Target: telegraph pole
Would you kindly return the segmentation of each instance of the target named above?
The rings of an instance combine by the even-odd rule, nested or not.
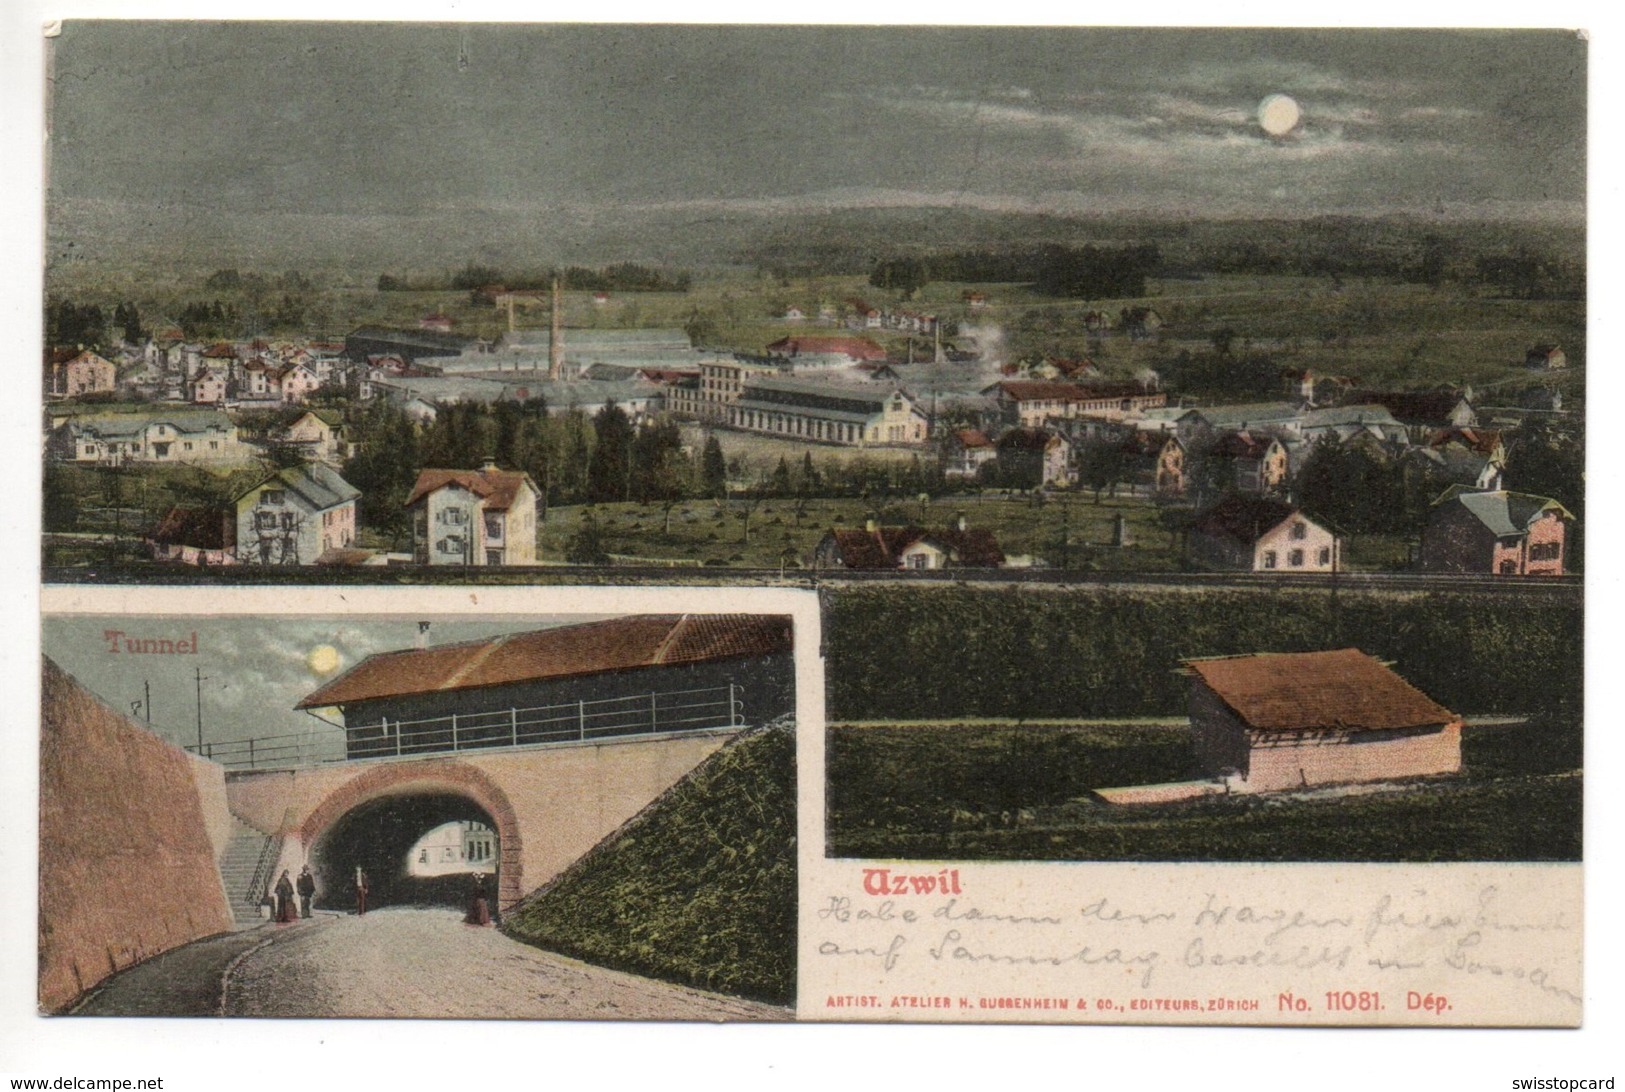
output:
[[[197,741],[197,754],[201,756],[203,752],[203,728],[201,698],[201,682],[207,678],[202,676],[200,667],[194,667],[196,691]]]

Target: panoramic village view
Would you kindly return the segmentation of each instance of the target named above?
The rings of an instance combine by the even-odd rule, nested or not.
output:
[[[828,713],[827,850],[839,857],[1153,861],[1578,861],[1580,842],[1586,320],[1584,46],[1560,33],[928,30],[896,28],[327,27],[72,24],[56,47],[42,418],[45,580],[70,584],[714,584],[718,613],[739,584],[820,588]],[[140,693],[97,658],[47,663],[47,735],[90,730],[60,709],[90,709],[98,731],[163,737],[173,768],[224,791],[238,848],[221,931],[269,928],[284,911],[272,872],[314,864],[346,944],[371,952],[351,862],[320,855],[364,828],[380,839],[375,889],[421,941],[458,923],[502,808],[465,749],[539,766],[510,785],[519,815],[577,775],[548,773],[554,754],[623,745],[621,733],[525,736],[520,699],[488,708],[465,681],[502,664],[501,686],[550,686],[556,656],[625,687],[592,698],[633,704],[639,747],[718,739],[760,797],[704,790],[712,742],[640,783],[643,829],[625,839],[625,814],[536,867],[502,844],[485,912],[517,943],[774,1006],[795,1000],[778,918],[795,840],[793,730],[778,707],[700,726],[665,721],[635,672],[667,664],[660,638],[636,657],[586,629],[542,657],[426,637],[368,700],[427,700],[321,752],[284,751],[254,722],[205,727],[204,679],[239,667],[186,652],[161,666],[171,687],[196,681],[196,737],[120,715]],[[55,975],[49,1007],[173,1012],[135,987],[96,1008],[91,985],[179,941],[144,938]],[[611,901],[656,874],[662,898],[562,935],[525,927],[531,908]],[[309,659],[312,710],[379,667],[360,647]],[[732,832],[704,879],[661,875],[659,853],[719,828]],[[461,862],[452,885],[405,881],[432,818]],[[356,1015],[319,994],[306,1009],[208,1000],[220,1013]],[[837,87],[785,51],[845,56],[863,76]],[[789,652],[724,634],[708,646],[719,660]],[[394,58],[393,92],[356,76],[357,56]],[[659,619],[669,633],[750,620],[722,613]],[[355,779],[328,803],[269,787]],[[582,1015],[525,1001],[446,1014]],[[1516,88],[1543,111],[1517,118],[1483,108]],[[142,141],[184,129],[198,145],[153,158]],[[427,811],[375,810],[421,780]],[[648,1003],[628,1015],[693,1017],[708,1010]],[[111,910],[79,940],[133,925]]]

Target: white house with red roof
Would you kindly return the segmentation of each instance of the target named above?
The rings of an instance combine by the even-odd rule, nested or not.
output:
[[[536,508],[540,492],[525,472],[500,470],[489,459],[479,470],[422,469],[405,505],[413,514],[414,558],[417,564],[491,566],[535,564],[536,560]]]

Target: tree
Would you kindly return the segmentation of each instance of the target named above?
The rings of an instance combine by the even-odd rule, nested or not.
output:
[[[589,510],[583,515],[581,524],[565,545],[565,560],[578,565],[610,565],[611,559],[606,548],[603,533],[593,512]]]
[[[692,346],[699,347],[716,344],[721,338],[721,328],[716,316],[710,312],[694,308],[684,321],[682,327]]]
[[[587,470],[587,493],[589,501],[595,503],[623,501],[628,498],[631,466],[630,460],[633,431],[628,415],[611,399],[593,418],[595,445]]]
[[[775,497],[788,497],[791,492],[791,476],[786,457],[782,455],[772,474],[770,489]]]
[[[706,496],[719,500],[725,499],[727,491],[727,469],[720,443],[715,434],[710,434],[707,438],[702,452],[701,471],[702,487]]]

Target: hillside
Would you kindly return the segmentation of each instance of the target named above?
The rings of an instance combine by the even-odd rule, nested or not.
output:
[[[795,1001],[796,875],[795,724],[778,722],[745,735],[722,749],[548,885],[532,895],[506,916],[503,930],[515,939],[597,964],[730,994],[787,1005]]]

